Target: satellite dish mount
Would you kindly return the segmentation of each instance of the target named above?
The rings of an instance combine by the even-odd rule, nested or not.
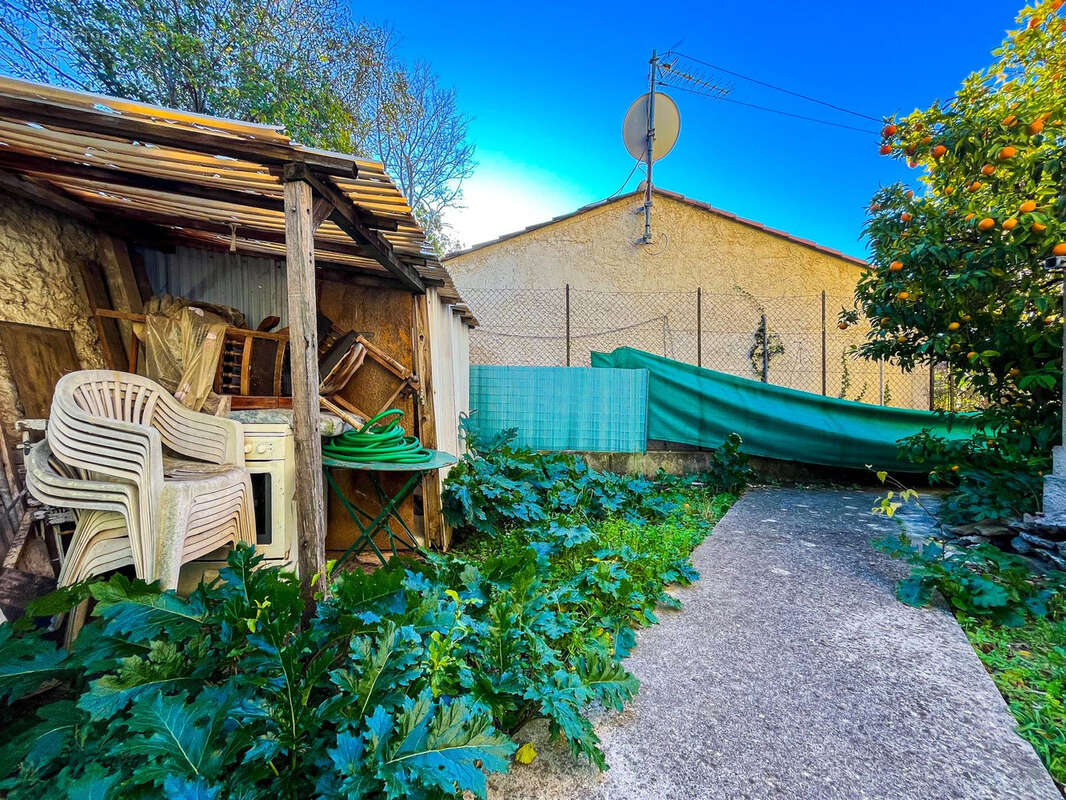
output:
[[[652,164],[668,154],[675,144],[680,131],[680,116],[677,106],[669,96],[657,91],[657,77],[661,62],[654,50],[649,63],[649,91],[635,100],[626,115],[623,125],[623,141],[631,156],[646,164],[645,196],[642,208],[645,220],[644,235],[638,242],[645,244],[652,243],[651,212],[653,200]]]

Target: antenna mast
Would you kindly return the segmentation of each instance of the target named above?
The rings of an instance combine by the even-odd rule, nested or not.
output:
[[[647,172],[646,173],[644,210],[645,226],[644,235],[641,241],[645,244],[651,244],[652,173],[654,140],[655,134],[654,120],[657,72],[659,60],[657,56],[657,52],[653,49],[650,61],[649,78],[649,92],[647,122],[646,157]]]

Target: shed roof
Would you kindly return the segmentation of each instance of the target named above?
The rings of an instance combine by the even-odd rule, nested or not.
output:
[[[866,261],[814,242],[736,215],[677,193],[653,187],[654,194],[675,200],[761,231],[816,250],[863,267],[869,266]],[[644,193],[643,189],[588,204],[573,211],[527,227],[446,255],[443,260],[446,261],[521,236],[623,200],[628,200]]]
[[[89,209],[95,223],[123,229],[127,237],[150,231],[187,244],[284,257],[285,252],[284,171],[287,165],[302,165],[317,182],[351,202],[358,236],[353,242],[352,225],[333,214],[315,232],[316,260],[369,273],[389,274],[382,262],[394,260],[392,271],[412,271],[423,283],[440,286],[442,298],[449,303],[461,300],[447,272],[427,249],[424,232],[413,217],[411,208],[381,163],[293,143],[281,127],[219,118],[0,76],[0,169]]]

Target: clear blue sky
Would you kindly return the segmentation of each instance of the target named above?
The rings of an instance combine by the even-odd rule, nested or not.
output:
[[[1022,4],[1021,0],[942,0],[934,5],[920,0],[762,3],[640,3],[620,0],[575,5],[492,2],[415,2],[353,6],[357,14],[395,28],[404,59],[428,59],[445,84],[456,87],[461,108],[474,118],[469,132],[477,148],[478,170],[467,186],[467,208],[451,218],[458,234],[468,245],[568,211],[614,193],[633,165],[620,140],[621,119],[632,101],[645,89],[651,48],[678,50],[724,67],[875,116],[914,109],[951,95],[966,73],[987,65]],[[813,124],[668,89],[682,113],[682,134],[673,152],[655,166],[655,184],[854,255],[866,255],[860,236],[865,206],[878,186],[915,175],[877,154],[878,136]],[[881,125],[854,118],[731,78],[734,99],[873,129]]]

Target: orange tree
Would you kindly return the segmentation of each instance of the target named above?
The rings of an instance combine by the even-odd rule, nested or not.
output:
[[[920,364],[946,364],[957,374],[966,374],[985,405],[983,434],[962,445],[952,446],[925,434],[909,442],[912,457],[932,468],[933,476],[958,482],[964,498],[955,510],[972,518],[1002,516],[1035,508],[1039,493],[1039,475],[1058,436],[1061,407],[1062,340],[1062,274],[1053,257],[1066,254],[1066,26],[1061,11],[1063,0],[1046,0],[1019,13],[1020,30],[1010,33],[989,69],[969,76],[952,100],[886,123],[880,152],[922,170],[918,192],[898,184],[879,190],[871,204],[867,227],[872,249],[871,267],[861,279],[856,290],[857,308],[841,314],[845,323],[857,322],[860,308],[873,325],[859,351],[865,358],[892,359],[907,369]]]

